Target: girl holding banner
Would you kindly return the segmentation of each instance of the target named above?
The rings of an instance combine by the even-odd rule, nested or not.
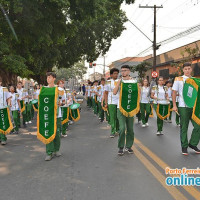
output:
[[[149,87],[148,80],[146,79],[143,80],[143,85],[141,89],[141,93],[140,97],[141,95],[140,104],[140,108],[142,123],[142,127],[144,127],[149,126],[148,122],[149,116],[151,112],[150,100],[148,96],[150,88]]]
[[[169,117],[170,113],[170,107],[169,102],[167,88],[168,87],[164,86],[164,82],[163,77],[159,77],[158,81],[158,85],[154,86],[153,87],[151,93],[151,98],[154,99],[157,104],[154,104],[157,115],[157,133],[156,133],[159,137],[159,135],[163,135],[162,131],[163,129],[163,120]]]

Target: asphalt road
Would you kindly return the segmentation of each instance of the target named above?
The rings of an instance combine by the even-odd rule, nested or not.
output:
[[[200,198],[199,188],[195,187],[172,187],[166,186],[165,181],[166,176],[164,172],[165,167],[178,168],[186,167],[191,168],[198,168],[200,157],[191,151],[188,157],[181,155],[181,151],[179,137],[179,128],[173,122],[172,124],[164,123],[164,136],[156,136],[156,119],[152,118],[149,122],[150,126],[146,128],[142,128],[136,121],[134,125],[135,139],[133,156],[126,154],[120,158],[117,154],[117,136],[113,139],[109,138],[110,131],[106,123],[100,123],[97,118],[91,111],[87,109],[84,102],[82,109],[80,121],[70,126],[69,127],[68,137],[62,138],[61,145],[61,150],[62,156],[58,158],[54,158],[49,162],[44,161],[45,155],[45,146],[36,137],[36,119],[27,129],[20,129],[21,135],[8,135],[8,144],[5,146],[0,146],[0,199],[5,200],[87,200],[131,200],[135,199],[140,200],[156,200],[187,199],[191,200]]]

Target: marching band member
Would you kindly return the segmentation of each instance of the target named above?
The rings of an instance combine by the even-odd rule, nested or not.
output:
[[[140,92],[141,90],[141,93],[140,98],[141,96],[140,103],[140,108],[142,123],[142,127],[144,127],[149,126],[148,122],[149,116],[151,112],[151,109],[150,100],[148,96],[150,88],[149,87],[148,81],[149,80],[145,79],[143,81],[143,87],[142,85]]]
[[[86,91],[87,101],[87,105],[90,109],[92,106],[91,100],[92,102],[91,97],[91,82],[88,82],[87,90]]]
[[[99,100],[98,104],[99,110],[99,114],[100,122],[103,122],[104,120],[104,111],[101,104],[102,104],[102,100],[105,89],[105,79],[103,78],[101,78],[101,85],[99,87],[99,94],[98,92],[99,99],[97,100]]]
[[[34,95],[34,99],[38,99],[39,93],[40,95],[40,85],[38,83],[35,87]]]
[[[114,138],[116,133],[118,132],[119,126],[119,122],[117,118],[117,106],[119,99],[119,93],[113,94],[114,87],[115,89],[115,84],[117,80],[119,72],[119,70],[115,68],[112,68],[110,71],[110,75],[112,79],[108,81],[107,82],[105,89],[104,96],[105,104],[105,108],[108,108],[109,115],[110,119],[111,131],[110,138]]]
[[[17,93],[15,93],[15,89],[14,86],[10,86],[10,90],[11,102],[11,107],[12,115],[14,120],[15,126],[14,130],[13,130],[15,134],[18,134],[19,128],[19,123],[20,119],[19,116],[21,115],[19,115],[21,108],[20,110],[21,105],[20,107],[20,101],[19,94]]]
[[[181,141],[182,153],[184,155],[188,155],[187,147],[188,149],[188,147],[192,148],[195,152],[199,154],[200,152],[200,151],[197,146],[199,142],[200,138],[200,127],[192,118],[193,108],[191,108],[187,107],[184,101],[183,96],[183,87],[186,80],[191,77],[192,69],[191,64],[186,62],[183,66],[183,71],[184,75],[179,77],[176,77],[172,88],[173,92],[172,96],[173,102],[173,111],[180,114],[180,137]],[[188,131],[189,121],[191,120],[193,127],[193,129],[191,137],[189,143],[188,140],[187,133]],[[176,103],[177,91],[179,95],[179,102],[178,108],[176,104]]]
[[[50,161],[53,157],[55,155],[57,157],[61,156],[60,149],[60,145],[61,127],[61,116],[62,118],[61,111],[61,106],[64,105],[65,98],[64,95],[58,95],[62,98],[58,100],[58,106],[57,123],[57,128],[56,135],[53,141],[46,145],[46,151],[47,155],[46,156],[45,161]],[[48,87],[55,87],[55,85],[54,83],[56,78],[56,74],[53,72],[47,72],[47,79]]]
[[[8,91],[4,91],[3,87],[2,86],[2,79],[0,76],[0,109],[2,109],[8,106],[9,104],[10,106],[10,101],[11,97]],[[1,133],[0,134],[0,141],[2,145],[6,145],[7,138],[5,134]]]
[[[21,109],[24,102],[25,106],[25,110],[22,112],[23,118],[23,123],[24,127],[28,124],[29,120],[28,122],[28,113],[27,109],[28,99],[29,95],[28,97],[28,92],[23,88],[22,87],[22,82],[18,82],[17,87],[17,89],[16,90],[19,95],[20,100],[21,104]]]
[[[124,113],[121,112],[120,107],[120,100],[122,103],[124,97],[122,93],[121,83],[127,81],[131,80],[135,81],[130,77],[130,67],[127,65],[123,65],[121,68],[121,72],[122,78],[118,80],[117,84],[113,91],[113,94],[116,95],[120,93],[120,96],[118,100],[117,111],[117,115],[119,122],[119,130],[118,149],[119,147],[118,155],[122,156],[124,153],[124,149],[130,154],[134,153],[133,152],[132,147],[134,139],[134,134],[133,127],[134,117],[129,116],[125,116]],[[132,103],[133,101],[133,99],[126,101],[127,104],[127,102]],[[139,107],[137,106],[138,111],[139,111]],[[134,82],[137,83],[137,81]],[[137,86],[138,88],[138,83]],[[126,135],[125,133],[126,131]]]
[[[167,86],[168,90],[168,96],[170,103],[170,115],[168,120],[165,120],[169,123],[172,123],[172,119],[171,121],[172,115],[172,110],[173,106],[172,97],[172,83],[170,80],[166,82],[165,85]]]
[[[95,101],[97,101],[97,94],[98,96],[97,89],[98,82],[96,79],[93,83],[92,90],[91,94],[92,92],[92,102],[94,114],[97,115],[98,114],[97,111],[97,103],[99,103]]]
[[[169,116],[170,112],[169,101],[168,97],[167,88],[168,87],[164,86],[163,77],[160,76],[158,80],[158,84],[159,85],[153,86],[151,93],[151,98],[155,100],[157,104],[154,104],[157,115],[157,133],[156,133],[159,137],[159,135],[163,135],[162,131],[163,129],[163,120]]]

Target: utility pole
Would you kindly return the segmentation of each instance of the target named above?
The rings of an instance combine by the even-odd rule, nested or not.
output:
[[[105,55],[103,56],[104,58],[104,65],[103,74],[104,79],[105,77]]]
[[[149,5],[143,6],[139,5],[139,8],[153,8],[154,10],[154,33],[153,48],[153,71],[156,71],[156,51],[159,47],[158,45],[157,47],[156,40],[156,9],[159,8],[163,8],[162,4],[161,6],[155,6],[157,5],[151,6],[147,6]]]

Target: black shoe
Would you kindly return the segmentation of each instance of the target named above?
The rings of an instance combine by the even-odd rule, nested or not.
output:
[[[187,147],[182,147],[182,154],[184,155],[188,155]]]
[[[125,152],[126,150],[129,154],[133,154],[133,150],[130,148],[125,148]]]
[[[195,152],[195,153],[200,154],[200,150],[196,147],[198,146],[194,146],[190,144],[189,143],[189,147],[193,149]]]
[[[124,152],[123,148],[119,148],[118,155],[122,156],[123,154],[124,156]]]

